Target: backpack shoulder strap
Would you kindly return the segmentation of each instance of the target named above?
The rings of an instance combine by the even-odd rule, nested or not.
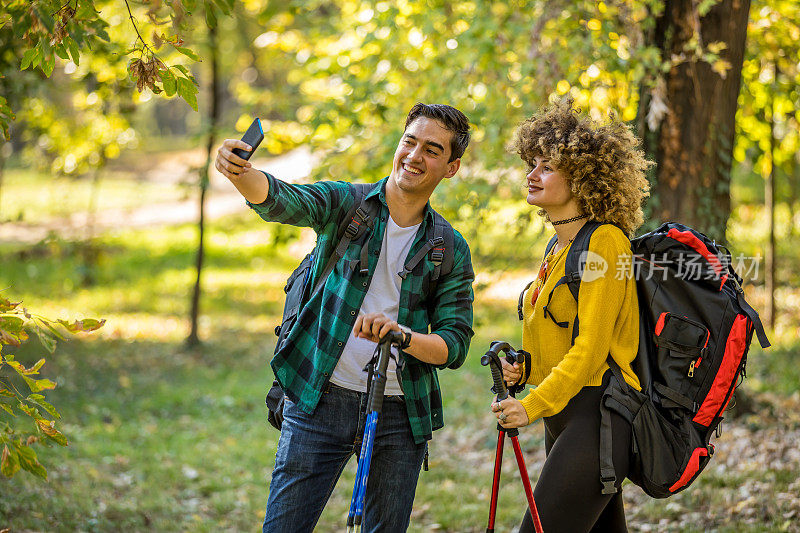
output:
[[[520,321],[524,320],[523,308],[524,306],[524,294],[536,280],[532,280],[527,283],[520,293],[518,300],[518,316]],[[542,263],[544,260],[556,244],[557,242],[557,235],[554,235],[549,241],[547,245],[542,258]]]
[[[434,220],[434,226],[433,233],[434,241],[442,240],[443,244],[439,247],[433,248],[431,252],[431,259],[436,266],[432,279],[437,280],[440,275],[447,275],[452,271],[454,260],[454,243],[455,237],[454,230],[444,217],[434,210],[433,212]]]
[[[590,220],[583,225],[574,239],[565,259],[565,271],[564,276],[560,278],[549,294],[547,302],[544,307],[544,312],[558,327],[567,328],[570,324],[566,321],[560,322],[556,320],[552,313],[548,308],[555,290],[559,286],[563,284],[567,285],[577,303],[582,274],[591,237],[594,232],[602,223]],[[571,343],[574,344],[579,331],[579,320],[576,314],[573,326]]]
[[[367,196],[369,192],[380,185],[374,184],[357,184],[347,183],[354,197],[354,201],[346,216],[339,221],[339,241],[327,262],[311,293],[311,297],[319,290],[336,264],[344,255],[351,242],[361,237],[366,231],[374,226],[374,219],[379,209],[379,203],[367,201]],[[361,266],[360,273],[365,273],[367,263],[367,246],[363,246],[360,260]]]
[[[402,271],[397,274],[404,279],[415,268],[426,254],[430,254],[429,256],[434,265],[434,270],[430,278],[431,283],[437,282],[440,276],[449,274],[452,270],[454,261],[454,243],[455,237],[453,227],[437,212],[433,209],[433,224],[426,229],[426,236],[428,240],[420,249],[404,266]],[[430,285],[429,290],[434,289],[436,285]]]

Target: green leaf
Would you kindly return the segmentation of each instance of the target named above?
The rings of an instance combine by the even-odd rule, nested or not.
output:
[[[50,380],[45,378],[39,379],[34,379],[27,376],[23,374],[23,378],[29,387],[32,392],[39,392],[43,390],[54,389],[57,384]]]
[[[34,47],[29,49],[24,52],[20,67],[20,70],[25,70],[30,67],[35,56],[37,52],[37,48]]]
[[[198,91],[196,86],[191,81],[182,77],[177,79],[177,92],[190,106],[194,111],[198,111],[196,96]]]
[[[0,403],[0,408],[1,408],[6,411],[11,415],[15,417],[16,417],[16,415],[13,411],[10,406],[5,404],[6,403]]]
[[[43,466],[38,461],[34,450],[28,446],[14,446],[18,452],[19,462],[21,468],[43,479],[47,479],[47,473]]]
[[[56,410],[53,405],[44,400],[44,396],[37,394],[30,394],[26,399],[30,402],[35,404],[43,409],[48,413],[55,418],[61,418],[60,414]],[[36,399],[32,398],[36,397]]]
[[[67,340],[63,333],[56,328],[54,324],[48,320],[43,320],[39,319],[37,322],[48,329],[58,339],[63,340]]]
[[[177,89],[177,85],[175,77],[171,70],[167,69],[160,72],[162,83],[166,96],[171,97],[175,94]]]
[[[39,411],[35,407],[31,407],[21,402],[18,404],[18,408],[30,417],[36,420],[43,418]]]
[[[107,42],[110,42],[110,38],[106,31],[104,31],[106,30],[101,28],[96,31],[96,35],[101,39]]]
[[[197,53],[190,49],[186,47],[174,46],[177,51],[190,58],[197,62],[201,62],[202,60],[197,54]]]
[[[98,329],[104,325],[106,321],[105,319],[96,319],[88,318],[82,320],[82,332],[90,332]]]
[[[210,28],[215,28],[217,25],[217,19],[216,15],[214,11],[215,10],[213,2],[207,0],[205,6],[205,15],[207,26]]]
[[[196,85],[197,85],[197,83],[194,77],[189,70],[189,69],[182,65],[176,65],[173,67],[177,69],[186,76],[189,80]]]
[[[92,1],[83,1],[78,4],[79,6],[76,13],[75,18],[78,19],[93,19],[98,13],[93,5]]]
[[[56,340],[50,335],[43,330],[37,325],[35,331],[43,347],[50,353],[54,353],[56,346]]]
[[[71,57],[73,62],[77,65],[79,65],[80,54],[78,44],[72,39],[67,36],[66,43],[69,48]]]
[[[56,54],[61,58],[65,60],[70,60],[66,47],[63,42],[58,44],[57,44],[54,49]]]
[[[7,332],[16,334],[20,333],[23,329],[24,324],[24,320],[17,316],[3,315],[5,316],[0,316],[0,330],[4,330]]]
[[[51,52],[46,55],[46,56],[42,64],[42,69],[45,74],[48,78],[51,76],[54,69],[55,61],[55,55]]]

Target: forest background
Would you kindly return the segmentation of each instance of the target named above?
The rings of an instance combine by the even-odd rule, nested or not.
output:
[[[412,520],[412,531],[484,531],[496,434],[488,407],[490,375],[477,361],[493,339],[521,343],[515,312],[518,291],[534,276],[550,230],[524,201],[524,167],[506,147],[516,125],[549,100],[568,94],[597,121],[615,115],[633,126],[654,165],[645,231],[668,219],[690,224],[730,247],[747,294],[766,324],[774,347],[762,351],[755,342],[748,357],[748,375],[718,439],[716,458],[694,487],[666,501],[650,500],[631,484],[625,493],[632,531],[800,531],[800,367],[798,363],[800,206],[800,6],[796,1],[686,0],[421,2],[217,0],[8,0],[0,8],[0,209],[0,531],[249,531],[260,527],[278,433],[267,425],[263,397],[272,378],[268,363],[282,306],[284,279],[314,242],[307,230],[262,223],[209,164],[222,138],[239,137],[255,115],[261,117],[267,136],[254,158],[255,165],[290,180],[341,179],[372,182],[386,175],[407,111],[416,102],[446,102],[462,109],[473,123],[473,140],[457,177],[439,186],[432,203],[469,240],[476,269],[476,335],[465,367],[442,373],[447,425],[431,442],[431,470],[421,475]],[[512,458],[505,458],[497,531],[513,531],[525,503]],[[321,520],[319,531],[342,530],[355,471],[350,465]],[[533,480],[544,459],[538,423],[520,435]],[[70,332],[97,330],[73,339]]]

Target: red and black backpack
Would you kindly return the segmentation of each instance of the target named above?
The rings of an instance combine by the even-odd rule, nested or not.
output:
[[[632,240],[632,274],[636,282],[640,309],[640,342],[633,368],[640,380],[642,391],[637,391],[626,383],[617,364],[609,356],[612,377],[604,393],[601,408],[600,463],[603,494],[616,493],[616,476],[612,458],[610,412],[615,411],[628,420],[632,426],[630,479],[653,498],[668,497],[688,487],[711,460],[715,447],[710,441],[736,388],[744,376],[748,350],[754,331],[763,349],[770,346],[758,314],[745,300],[740,277],[733,269],[730,252],[699,232],[677,223],[665,223],[655,230]],[[577,301],[591,235],[601,224],[590,220],[581,228],[567,255],[564,276],[557,284],[566,284]],[[579,326],[577,316],[573,325],[573,344],[578,332]],[[555,236],[548,245],[545,256],[555,243]],[[568,327],[568,323],[558,322],[551,316],[552,320],[562,327]]]

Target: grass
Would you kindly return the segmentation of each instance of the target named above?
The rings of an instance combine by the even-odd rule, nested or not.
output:
[[[191,225],[122,233],[100,239],[102,253],[91,269],[96,284],[84,287],[86,269],[74,244],[55,241],[33,248],[0,247],[0,286],[11,300],[24,297],[24,305],[45,315],[64,318],[101,317],[109,321],[97,334],[62,344],[43,369],[60,386],[47,397],[63,414],[62,428],[70,440],[70,447],[37,449],[51,476],[46,484],[22,472],[10,480],[0,479],[0,526],[15,531],[254,531],[261,524],[278,433],[266,423],[263,397],[272,378],[268,363],[281,306],[283,281],[309,245],[286,245],[287,236],[296,234],[261,222],[249,212],[213,223],[209,228],[201,330],[205,345],[192,351],[184,348],[196,235]],[[488,411],[490,378],[478,361],[492,339],[505,339],[519,346],[520,334],[516,314],[516,295],[525,275],[481,271],[476,296],[476,336],[464,368],[440,373],[444,396],[446,427],[437,433],[430,447],[430,471],[421,474],[410,531],[484,531],[488,512],[493,457],[497,434]],[[798,531],[784,516],[792,506],[776,497],[758,505],[754,516],[735,507],[750,497],[738,496],[742,489],[775,494],[796,493],[799,469],[743,466],[733,472],[710,468],[693,489],[664,502],[647,499],[632,486],[625,492],[633,531]],[[789,396],[800,387],[800,371],[794,359],[799,344],[788,332],[767,355],[754,345],[751,353],[749,386]],[[513,531],[525,504],[510,446],[505,456],[496,531]],[[355,466],[351,461],[321,519],[318,532],[341,531],[348,508]],[[541,429],[538,425],[522,432],[520,439],[534,481],[543,460]],[[35,361],[43,351],[34,341],[18,351],[20,360]]]
[[[10,168],[5,171],[0,198],[0,220],[9,220],[25,222],[41,222],[78,213],[82,214],[88,210],[93,180],[53,176],[49,173],[39,172],[25,168]],[[176,201],[187,197],[189,191],[175,183],[166,183],[141,181],[135,173],[113,172],[105,170],[97,190],[96,205],[98,209],[111,206],[122,211],[157,202]]]

